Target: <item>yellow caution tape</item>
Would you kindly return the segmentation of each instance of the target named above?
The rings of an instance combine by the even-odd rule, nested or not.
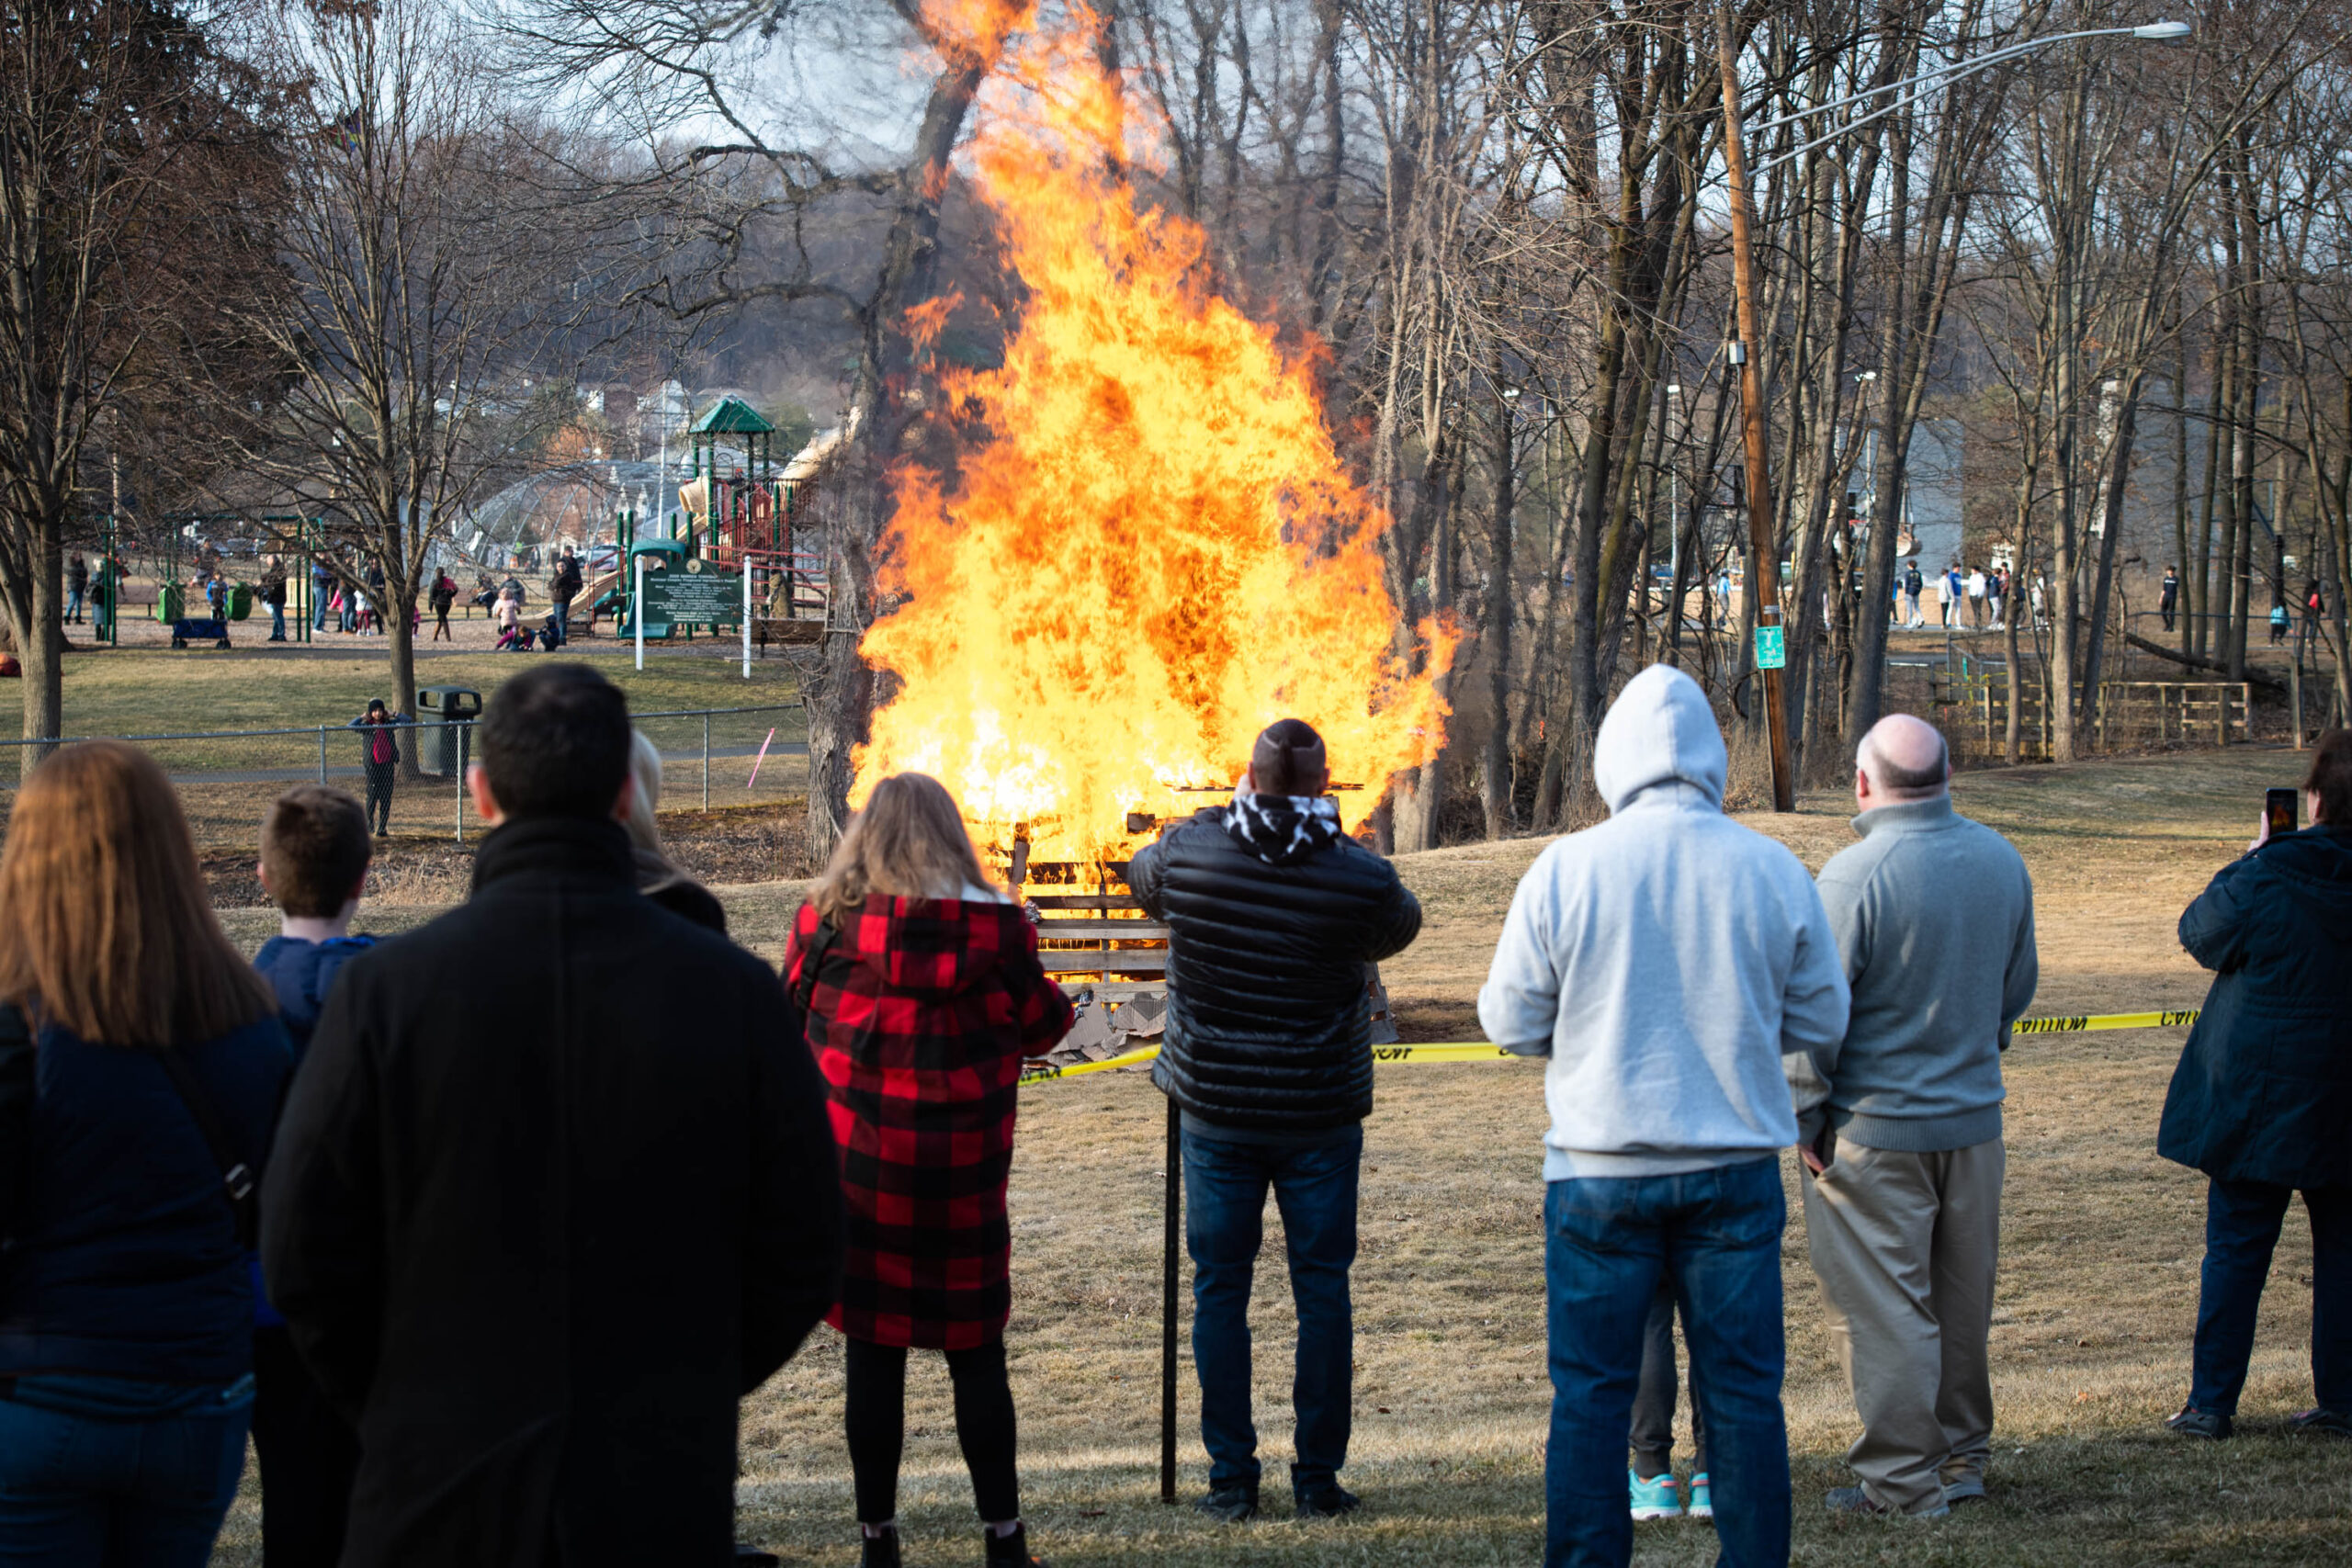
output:
[[[2199,1016],[2199,1010],[2097,1015],[2059,1016],[2019,1019],[2013,1029],[2017,1035],[2066,1033],[2192,1025]],[[1391,1043],[1371,1047],[1375,1066],[1469,1061],[1542,1060],[1519,1056],[1489,1043]],[[1148,1046],[1099,1061],[1070,1064],[1033,1063],[1024,1067],[1019,1082],[1027,1085],[1148,1064],[1159,1055],[1159,1046]]]
[[[2194,1024],[2201,1010],[2171,1010],[2102,1015],[2084,1015],[2019,1019],[2013,1028],[2016,1035],[2042,1034],[2168,1027]]]

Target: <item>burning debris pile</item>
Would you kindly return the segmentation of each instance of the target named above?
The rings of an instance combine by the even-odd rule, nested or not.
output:
[[[934,774],[956,794],[981,842],[1009,854],[1017,837],[1060,863],[1124,862],[1146,819],[1177,817],[1238,778],[1256,731],[1285,715],[1306,718],[1325,736],[1339,771],[1367,786],[1342,800],[1352,827],[1373,811],[1393,773],[1418,766],[1440,742],[1447,710],[1432,682],[1453,655],[1450,631],[1425,624],[1404,649],[1382,568],[1383,510],[1347,475],[1326,425],[1307,352],[1284,353],[1274,333],[1215,291],[1204,234],[1196,225],[1137,200],[1120,80],[1102,69],[1089,15],[1066,28],[1014,39],[982,105],[969,164],[1021,300],[998,368],[942,371],[944,407],[957,411],[954,472],[902,469],[886,544],[885,582],[901,601],[864,637],[864,655],[897,682],[859,755],[855,805],[879,776],[909,769]],[[965,0],[976,36],[1005,33],[1007,12]],[[920,313],[918,331],[936,332],[949,313],[944,306]]]

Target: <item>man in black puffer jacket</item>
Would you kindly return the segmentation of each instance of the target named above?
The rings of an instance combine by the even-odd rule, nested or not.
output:
[[[1366,964],[1403,950],[1419,931],[1420,908],[1387,862],[1341,834],[1321,738],[1305,722],[1285,718],[1261,733],[1231,804],[1200,812],[1134,857],[1127,879],[1139,901],[1170,927],[1170,1007],[1154,1080],[1181,1108],[1188,1248],[1195,1269],[1194,1355],[1202,1387],[1203,1438],[1212,1459],[1210,1492],[1195,1506],[1237,1522],[1256,1514],[1260,1472],[1251,1413],[1248,1305],[1269,1186],[1283,1217],[1297,1322],[1294,1494],[1300,1517],[1343,1515],[1359,1501],[1337,1483],[1351,1430],[1352,1336],[1348,1272],[1354,1258],[1362,1122],[1373,1106]]]

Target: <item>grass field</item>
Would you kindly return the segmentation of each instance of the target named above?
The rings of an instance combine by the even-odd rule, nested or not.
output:
[[[74,654],[64,663],[63,699],[66,733],[76,737],[198,732],[344,724],[374,697],[392,698],[383,638],[334,637],[310,647],[240,647],[228,650],[128,648]],[[797,682],[790,665],[779,658],[754,661],[752,680],[743,680],[740,664],[705,651],[650,649],[645,671],[636,671],[628,646],[602,638],[571,643],[557,657],[591,663],[625,689],[635,710],[658,711],[738,706],[797,700]],[[468,651],[419,658],[416,677],[421,685],[462,685],[488,694],[508,676],[548,656]]]
[[[1161,1101],[1140,1072],[1097,1075],[1028,1091],[1013,1184],[1015,1313],[1011,1337],[1025,1502],[1037,1549],[1058,1565],[1532,1564],[1541,1559],[1541,1444],[1547,1413],[1541,1279],[1540,1068],[1500,1064],[1385,1068],[1365,1150],[1357,1308],[1356,1429],[1347,1477],[1367,1506],[1350,1522],[1220,1527],[1156,1501]],[[1793,1192],[1784,1252],[1797,1561],[1821,1568],[2319,1564],[2352,1562],[2352,1446],[2290,1441],[2283,1416],[2308,1403],[2309,1246],[2292,1220],[2275,1269],[2237,1441],[2191,1447],[2155,1427],[2184,1394],[2201,1235],[2202,1179],[2154,1157],[2156,1115],[2182,1035],[2176,1031],[2025,1039],[2008,1056],[2009,1178],[1994,1358],[1999,1414],[1989,1502],[1942,1523],[1831,1519],[1819,1506],[1857,1429],[1822,1322]],[[2262,787],[2299,778],[2293,754],[2242,749],[2229,753],[1974,775],[1958,785],[1962,808],[2013,836],[2037,879],[2044,1013],[2195,1006],[2205,985],[2171,934],[2180,908],[2251,834]],[[855,1562],[838,1339],[821,1328],[799,1359],[745,1404],[742,1529],[799,1564]],[[1510,889],[1540,842],[1444,850],[1399,862],[1429,913],[1421,941],[1385,969],[1407,1039],[1476,1039],[1471,1010]],[[956,1450],[944,1366],[921,1357],[911,1372],[901,1512],[912,1564],[978,1561],[967,1485]],[[1277,1516],[1288,1440],[1289,1308],[1272,1213],[1257,1303],[1259,1425]],[[1824,794],[1787,818],[1745,818],[1816,865],[1849,840],[1844,801]],[[722,888],[739,936],[771,958],[779,953],[797,886]],[[1716,1550],[1706,1527],[1674,1521],[1637,1527],[1636,1562],[1699,1568]],[[1189,1359],[1183,1372],[1182,1487],[1188,1497],[1204,1483]],[[250,1490],[215,1561],[258,1562]],[[366,919],[390,931],[432,911],[387,906]],[[255,945],[268,926],[259,910],[231,916],[239,940]]]

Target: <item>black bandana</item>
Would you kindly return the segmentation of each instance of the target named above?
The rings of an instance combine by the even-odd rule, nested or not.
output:
[[[1272,865],[1291,864],[1335,842],[1341,835],[1336,803],[1329,798],[1273,795],[1237,791],[1224,817],[1226,829],[1261,861]]]

